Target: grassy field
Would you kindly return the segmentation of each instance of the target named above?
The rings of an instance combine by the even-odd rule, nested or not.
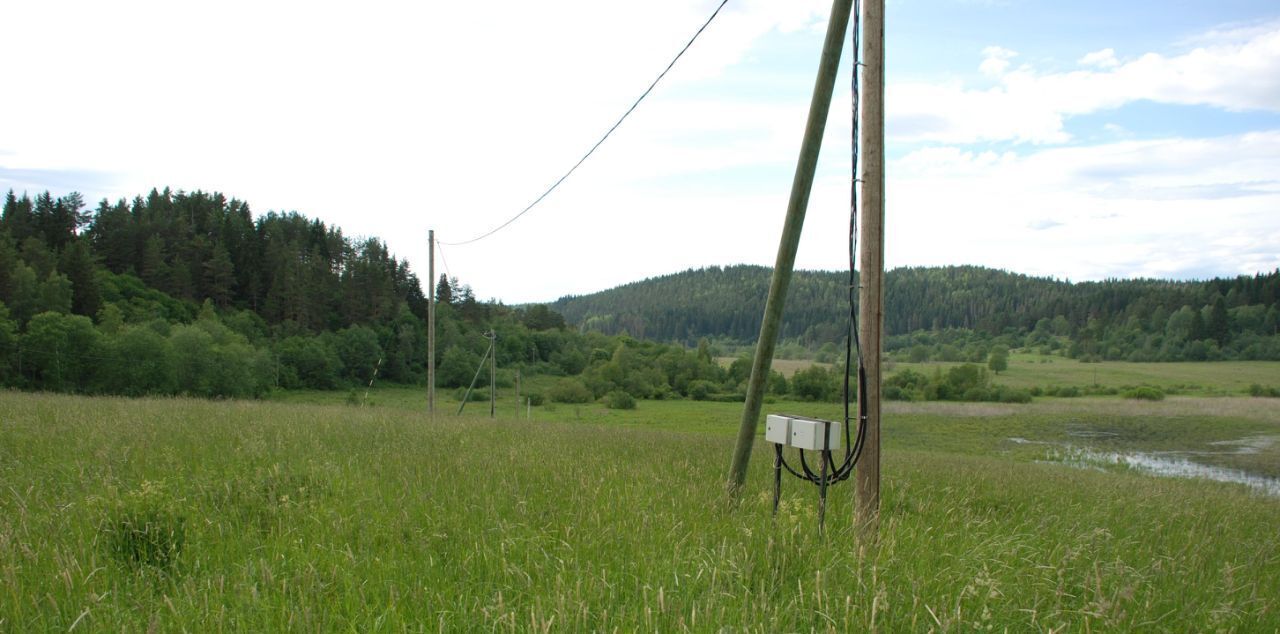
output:
[[[1021,353],[1012,353],[1009,358],[1009,368],[994,379],[997,383],[1019,388],[1058,386],[1086,387],[1096,385],[1115,387],[1149,385],[1191,394],[1210,395],[1242,394],[1253,384],[1280,387],[1280,361],[1234,361],[1203,363],[1140,363],[1116,361],[1085,363],[1061,357]],[[930,373],[936,367],[945,368],[961,364],[939,362],[919,363],[893,362],[894,370],[909,368]]]
[[[1275,631],[1280,625],[1280,502],[1232,484],[1154,477],[1126,469],[1077,469],[1045,460],[1046,443],[1089,442],[1105,448],[1159,451],[1280,435],[1275,399],[1174,397],[1154,404],[1100,398],[1042,399],[1030,405],[893,403],[886,412],[883,515],[878,543],[859,545],[849,528],[852,490],[845,484],[833,489],[826,540],[816,535],[816,492],[788,481],[780,516],[770,518],[769,448],[759,442],[744,500],[735,510],[723,502],[722,483],[741,406],[733,403],[645,402],[625,413],[591,405],[534,408],[534,420],[513,420],[514,403],[504,403],[497,421],[487,419],[487,402],[468,405],[485,416],[424,418],[420,389],[375,390],[367,407],[344,405],[346,394],[285,394],[285,402],[257,403],[122,399],[0,393],[0,631],[140,630],[573,631],[928,631]],[[1272,446],[1254,454],[1223,453],[1238,468],[1280,464]],[[778,403],[767,410],[835,416],[834,404]]]
[[[1017,388],[1047,387],[1052,386],[1083,388],[1098,385],[1110,387],[1149,385],[1184,393],[1213,396],[1245,393],[1252,384],[1280,387],[1280,361],[1235,361],[1204,363],[1141,363],[1117,361],[1086,363],[1064,357],[1015,352],[1010,354],[1008,369],[995,378],[995,382]],[[888,364],[889,373],[907,369],[930,373],[936,368],[946,369],[962,364],[953,362],[935,362],[913,363],[902,361],[893,361]],[[798,371],[816,364],[831,368],[831,364],[820,364],[807,360],[774,360],[773,368],[789,378]],[[735,359],[721,356],[718,360],[725,368]]]

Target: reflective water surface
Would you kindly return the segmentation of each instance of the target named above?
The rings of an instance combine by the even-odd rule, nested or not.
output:
[[[1222,447],[1221,451],[1183,451],[1121,452],[1105,451],[1069,444],[1030,440],[1023,438],[1008,438],[1012,443],[1046,445],[1045,462],[1105,471],[1107,467],[1122,467],[1164,477],[1199,478],[1222,482],[1242,484],[1266,495],[1280,497],[1280,479],[1253,474],[1242,470],[1204,464],[1193,460],[1195,456],[1219,454],[1254,454],[1280,441],[1280,436],[1254,436],[1241,439],[1211,443],[1215,447]],[[1073,436],[1085,438],[1112,435],[1108,432],[1073,432]]]

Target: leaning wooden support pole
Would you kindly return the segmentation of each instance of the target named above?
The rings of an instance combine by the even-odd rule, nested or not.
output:
[[[862,0],[862,51],[860,56],[865,66],[863,70],[859,118],[862,128],[860,136],[861,188],[860,228],[861,232],[859,311],[865,392],[858,395],[865,400],[867,416],[865,442],[858,466],[855,486],[857,522],[864,530],[864,536],[877,533],[880,489],[881,360],[883,355],[884,305],[884,196],[885,184],[884,159],[884,0]]]
[[[428,234],[429,248],[428,280],[427,326],[427,406],[429,418],[434,417],[435,395],[435,300],[434,259],[435,245],[434,230],[429,230]]]
[[[786,217],[771,281],[747,390],[745,404],[727,485],[731,500],[737,500],[745,480],[761,411],[766,382],[771,365],[798,246],[834,88],[839,62],[850,17],[852,0],[834,0],[825,39],[802,145],[789,199]]]

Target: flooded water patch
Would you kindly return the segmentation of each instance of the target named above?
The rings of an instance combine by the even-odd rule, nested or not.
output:
[[[1088,469],[1105,471],[1109,468],[1125,468],[1162,477],[1197,478],[1244,485],[1268,496],[1280,497],[1280,478],[1267,477],[1236,469],[1205,464],[1194,461],[1191,457],[1199,455],[1255,454],[1274,445],[1278,441],[1276,436],[1256,436],[1237,440],[1209,443],[1223,449],[1218,451],[1170,451],[1148,452],[1130,451],[1126,452],[1106,451],[1069,444],[1033,440],[1017,437],[1009,438],[1010,443],[1048,446],[1044,462]]]

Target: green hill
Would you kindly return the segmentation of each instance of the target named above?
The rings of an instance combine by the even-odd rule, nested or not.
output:
[[[1276,334],[1276,305],[1280,298],[1280,272],[1202,281],[1178,281],[1143,279],[1076,283],[973,266],[898,268],[886,274],[886,328],[891,334],[962,329],[996,337],[1009,331],[1033,332],[1038,328],[1057,335],[1099,339],[1108,332],[1124,330],[1149,335],[1159,333],[1161,346],[1173,330],[1189,341],[1212,340],[1221,346],[1250,335],[1267,336]],[[692,344],[703,336],[749,342],[757,336],[770,274],[767,267],[740,265],[694,269],[639,281],[589,295],[563,297],[551,305],[571,323],[583,329],[612,334],[625,331],[635,337]],[[796,271],[789,294],[781,337],[812,346],[842,340],[847,304],[847,273],[826,271]]]

